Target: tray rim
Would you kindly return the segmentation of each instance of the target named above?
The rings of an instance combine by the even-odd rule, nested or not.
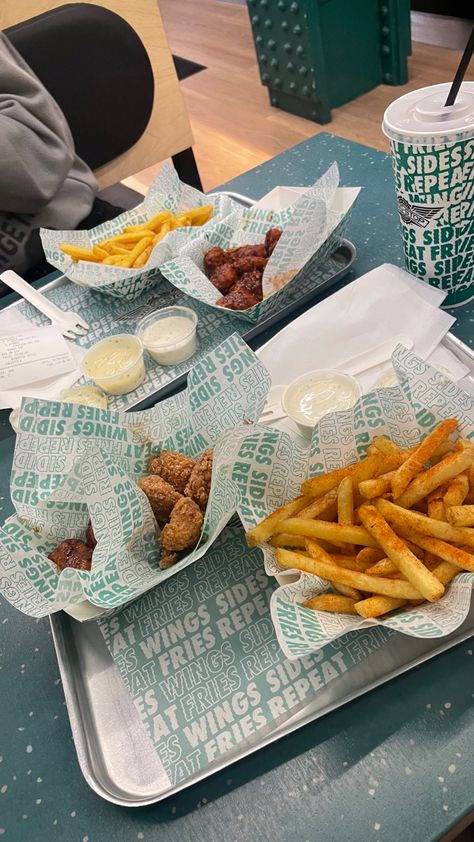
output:
[[[51,630],[69,717],[74,744],[79,765],[84,778],[94,792],[108,802],[127,807],[141,807],[157,803],[174,796],[185,789],[230,766],[235,762],[244,758],[290,734],[294,731],[361,697],[382,685],[462,643],[474,636],[474,625],[469,628],[442,639],[435,639],[433,648],[397,667],[387,674],[380,676],[352,693],[348,693],[318,711],[305,710],[310,706],[302,707],[290,717],[288,721],[270,731],[258,741],[258,731],[255,741],[238,752],[233,751],[227,759],[222,758],[214,767],[205,769],[174,787],[165,791],[139,800],[120,797],[109,790],[94,772],[92,763],[87,764],[86,759],[92,757],[89,748],[90,740],[80,703],[80,693],[74,693],[69,679],[67,654],[68,650],[67,644],[61,647],[61,640],[65,638],[63,625],[71,625],[76,622],[62,612],[58,612],[50,617]],[[73,676],[72,684],[77,686],[77,676]],[[109,652],[108,657],[113,660]]]

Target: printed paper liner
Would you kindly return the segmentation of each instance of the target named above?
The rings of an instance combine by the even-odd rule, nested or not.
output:
[[[113,297],[134,300],[146,289],[151,289],[160,278],[158,269],[163,262],[178,254],[185,243],[201,235],[204,228],[209,229],[231,213],[238,215],[242,213],[242,207],[227,196],[218,193],[206,195],[181,181],[172,165],[164,164],[159,174],[149,189],[141,205],[89,230],[60,231],[41,228],[40,235],[47,260],[75,283],[94,289]],[[214,209],[212,218],[203,226],[180,228],[170,232],[155,247],[145,267],[141,270],[118,267],[85,261],[73,262],[71,258],[59,249],[59,245],[64,242],[89,248],[106,237],[114,236],[122,231],[124,227],[142,223],[161,210],[169,210],[175,214],[206,204],[212,204]]]
[[[306,451],[295,445],[287,434],[256,426],[236,447],[230,472],[239,486],[240,499],[238,511],[245,528],[250,528],[281,504],[296,496],[303,479],[352,463],[365,456],[368,444],[375,435],[389,435],[399,446],[410,446],[423,437],[443,418],[457,417],[461,436],[474,438],[474,398],[413,354],[398,346],[392,358],[400,386],[375,391],[363,396],[353,409],[325,416],[314,429],[311,444]],[[367,620],[305,609],[300,603],[316,594],[330,589],[328,582],[313,575],[283,569],[277,565],[274,548],[264,546],[265,572],[289,580],[274,592],[271,605],[272,617],[280,644],[287,657],[296,658],[311,654],[343,634],[357,629],[378,625],[418,637],[442,637],[454,631],[464,620],[469,610],[474,574],[462,572],[456,576],[439,602],[401,610],[382,619]]]
[[[16,512],[0,530],[0,590],[14,606],[30,616],[41,617],[87,599],[95,605],[109,610],[128,602],[202,556],[213,543],[237,507],[236,486],[220,468],[222,460],[219,440],[227,429],[258,418],[264,406],[270,382],[265,368],[239,336],[232,334],[189,373],[187,390],[145,412],[124,414],[71,404],[24,399],[22,407],[12,469],[11,492]],[[200,544],[173,567],[160,571],[156,523],[144,493],[135,484],[146,473],[150,454],[161,449],[175,449],[195,457],[208,447],[214,445],[214,464],[212,484]],[[89,515],[98,541],[91,572],[67,569],[58,574],[56,566],[46,557],[63,539],[74,537],[83,539]]]
[[[319,180],[302,195],[292,207],[281,210],[268,210],[255,207],[232,215],[203,232],[184,246],[179,255],[161,265],[161,272],[171,283],[187,295],[207,304],[225,315],[235,316],[253,322],[280,310],[285,304],[290,292],[297,286],[302,288],[302,292],[318,286],[317,269],[336,248],[342,238],[350,207],[358,192],[350,189],[346,200],[335,201],[340,175],[335,162]],[[280,227],[283,233],[265,269],[263,276],[264,301],[244,311],[228,310],[215,303],[222,296],[203,272],[204,254],[215,245],[226,249],[246,244],[262,243],[269,227]]]

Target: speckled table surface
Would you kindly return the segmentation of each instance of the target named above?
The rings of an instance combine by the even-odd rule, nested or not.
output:
[[[76,760],[48,622],[24,618],[2,599],[0,630],[0,695],[2,702],[0,749],[0,837],[17,842],[103,842],[141,839],[187,842],[191,840],[265,842],[345,842],[351,840],[426,842],[439,839],[473,810],[474,673],[473,642],[467,642],[246,759],[154,807],[133,810],[117,807],[99,799],[84,782]],[[364,187],[353,214],[348,234],[358,248],[358,258],[349,280],[386,261],[402,265],[403,261],[389,161],[382,154],[323,133],[229,183],[228,188],[257,198],[278,184],[310,184],[333,159],[339,162],[342,184]],[[13,438],[4,412],[0,421],[0,501],[2,519],[11,513],[8,488]],[[459,320],[453,331],[472,346],[473,304],[455,312]]]

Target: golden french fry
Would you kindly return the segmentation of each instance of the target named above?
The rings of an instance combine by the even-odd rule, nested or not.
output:
[[[458,567],[474,573],[474,555],[461,548],[453,546],[445,541],[435,538],[421,535],[411,530],[402,530],[404,534],[408,535],[411,540],[433,555],[443,560],[454,564]]]
[[[130,243],[128,249],[126,245],[121,246],[116,243],[109,243],[108,245],[109,253],[112,255],[118,255],[125,256],[129,255],[131,250],[133,247],[133,243]]]
[[[290,569],[295,568],[315,575],[330,581],[337,581],[363,591],[404,599],[421,599],[421,593],[407,580],[386,579],[372,576],[340,567],[332,562],[308,557],[293,551],[282,549],[277,549],[276,554],[278,563],[283,567]]]
[[[447,519],[453,526],[466,527],[474,526],[474,505],[454,505],[446,508]]]
[[[401,450],[398,446],[385,436],[376,436],[372,442],[379,451],[386,455],[400,454]]]
[[[353,500],[353,489],[350,477],[345,477],[339,485],[337,493],[337,506],[338,522],[342,525],[353,525],[353,513],[354,509]]]
[[[171,229],[171,223],[167,220],[161,227],[159,231],[155,235],[152,242],[153,249],[166,235]]]
[[[346,585],[339,583],[335,582],[331,582],[331,585],[334,589],[336,591],[344,596],[357,600],[361,600],[361,593],[356,589]]]
[[[395,471],[390,471],[387,473],[383,474],[376,478],[363,481],[359,483],[359,491],[364,498],[369,499],[379,497],[391,490],[391,481]]]
[[[391,482],[394,498],[400,497],[407,488],[414,477],[421,471],[436,449],[457,427],[457,421],[454,419],[447,419],[439,424],[420,444],[413,454],[397,469]]]
[[[213,206],[210,204],[208,204],[186,211],[186,214],[190,221],[190,225],[197,225],[197,226],[205,224],[211,217],[213,213]]]
[[[358,562],[362,565],[361,570],[366,570],[380,560],[386,556],[381,548],[377,549],[365,547],[358,551],[356,558]]]
[[[134,232],[122,233],[115,235],[100,243],[98,245],[117,243],[115,244],[123,245],[129,243],[137,243],[145,237],[154,237],[156,233],[152,230],[142,229]]]
[[[461,572],[461,569],[454,564],[446,561],[443,561],[434,568],[432,572],[435,577],[444,585],[448,584],[457,574]]]
[[[407,508],[412,506],[426,496],[438,486],[465,470],[469,467],[474,458],[474,448],[461,451],[446,455],[442,460],[432,467],[415,477],[400,497],[396,498],[395,502],[400,506]]]
[[[469,491],[469,479],[468,472],[464,471],[453,478],[449,484],[447,489],[443,497],[443,501],[446,507],[461,506],[463,503]]]
[[[354,607],[356,612],[361,616],[365,618],[374,618],[381,616],[405,605],[407,601],[403,599],[399,599],[385,596],[372,596],[356,603]]]
[[[437,499],[433,500],[428,500],[427,507],[427,512],[429,517],[437,520],[446,521],[446,513],[444,503],[442,499]]]
[[[132,268],[135,261],[146,249],[152,242],[153,236],[146,236],[139,240],[136,244],[128,256],[123,258],[123,265],[128,268]]]
[[[131,268],[141,268],[145,266],[148,260],[153,249],[153,241],[151,241],[141,253],[134,261]]]
[[[122,255],[109,255],[101,261],[106,265],[115,265],[113,266],[123,265],[123,261],[127,258]]]
[[[441,521],[435,520],[417,512],[402,508],[386,500],[377,500],[374,505],[377,509],[389,522],[394,524],[398,527],[410,527],[423,535],[427,535],[451,542],[468,546],[474,548],[474,530],[469,528],[455,527],[445,522]]]
[[[252,548],[266,542],[272,536],[278,532],[285,533],[289,531],[281,528],[281,523],[296,514],[308,504],[311,498],[301,495],[294,500],[281,506],[256,526],[247,532],[246,537],[247,544]],[[294,535],[299,533],[290,533]]]
[[[59,249],[76,261],[82,260],[92,262],[100,262],[101,258],[95,254],[93,250],[76,245],[71,245],[64,243],[59,244]]]
[[[306,540],[303,536],[284,534],[286,533],[280,533],[271,537],[268,542],[271,546],[276,547],[295,547],[305,549],[306,544]]]
[[[172,217],[172,213],[167,210],[162,210],[143,223],[124,228],[124,233],[132,233],[147,230],[154,231],[164,222]]]
[[[310,520],[293,517],[278,523],[276,531],[287,532],[285,533],[303,535],[309,538],[321,538],[330,542],[344,542],[377,548],[378,544],[364,528],[359,526],[345,526],[321,520]]]
[[[108,252],[104,249],[102,248],[98,245],[94,245],[93,247],[93,251],[96,256],[101,260],[102,260],[108,256]]]
[[[383,558],[370,567],[365,571],[368,575],[383,576],[383,577],[387,576],[400,575],[399,569],[391,559],[387,558]]]
[[[363,524],[406,578],[425,598],[431,602],[438,600],[444,593],[444,588],[426,568],[423,564],[408,548],[392,529],[380,513],[374,506],[367,505],[361,507],[360,514]]]
[[[299,512],[299,516],[307,519],[316,518],[324,513],[330,515],[330,519],[335,519],[337,512],[337,503],[338,491],[336,487],[322,496],[312,501],[309,505]]]
[[[347,596],[325,593],[327,594],[320,594],[303,603],[303,607],[311,609],[334,613],[351,614],[356,614],[354,606],[356,600]]]
[[[318,497],[337,487],[343,478],[349,475],[355,489],[361,481],[368,479],[374,476],[383,463],[383,456],[374,454],[350,466],[332,471],[326,474],[315,477],[307,480],[302,484],[301,489],[302,493]]]

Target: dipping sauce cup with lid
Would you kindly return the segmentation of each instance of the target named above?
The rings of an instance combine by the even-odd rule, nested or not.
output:
[[[282,406],[287,415],[295,422],[302,433],[306,436],[325,414],[350,408],[356,403],[361,393],[360,386],[355,378],[340,371],[328,369],[320,369],[301,375],[285,388],[282,398]]]
[[[143,357],[143,348],[140,339],[130,334],[116,334],[100,341],[88,350],[82,361],[82,370],[85,376],[92,380],[101,389],[108,394],[115,395],[125,394],[137,388],[142,382],[145,376],[145,367]]]
[[[197,346],[196,328],[197,324],[197,317],[194,311],[188,307],[178,306],[170,306],[154,312],[147,316],[139,323],[137,333],[143,345],[154,360],[161,365],[173,365],[185,361],[195,354]]]

